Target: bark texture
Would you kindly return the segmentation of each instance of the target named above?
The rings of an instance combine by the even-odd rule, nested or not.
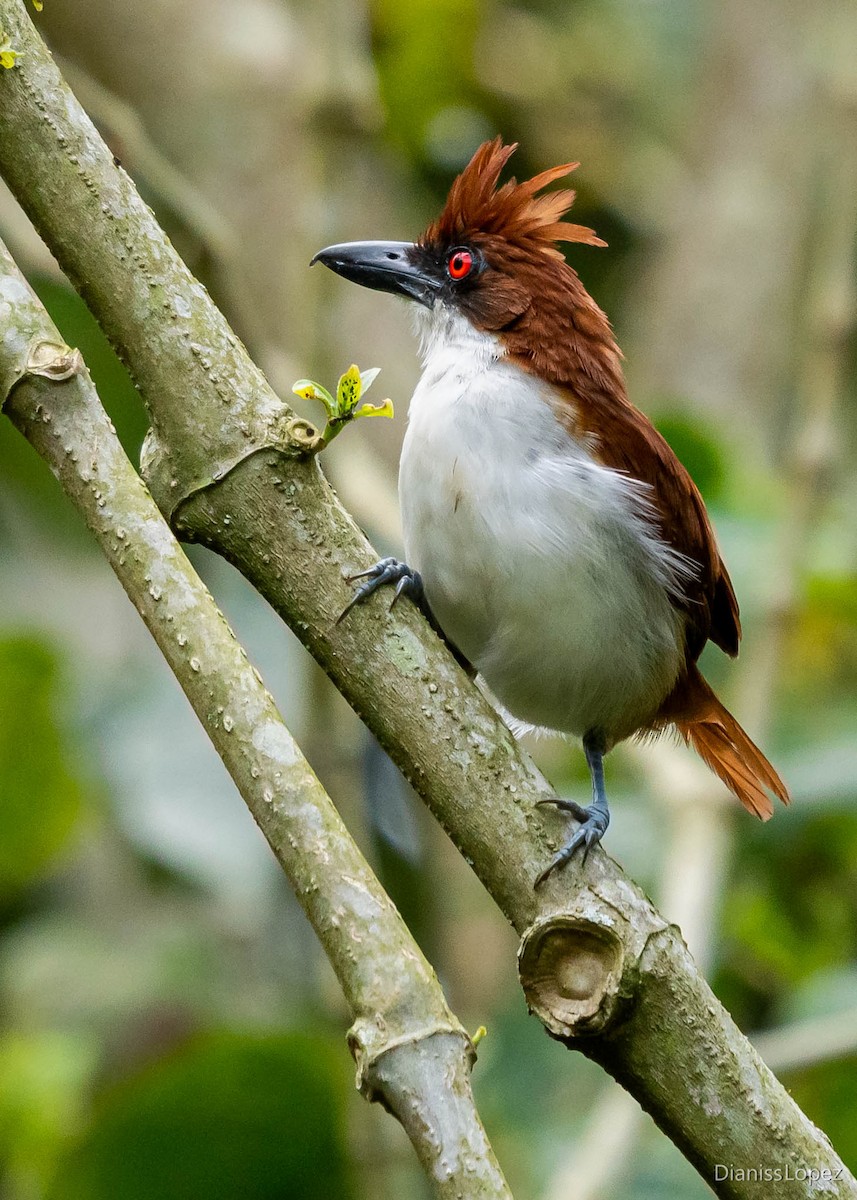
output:
[[[291,883],[336,972],[355,1018],[347,1040],[357,1064],[357,1085],[368,1099],[378,1100],[398,1117],[411,1139],[436,1195],[444,1200],[508,1200],[510,1194],[477,1114],[470,1086],[470,1070],[475,1057],[470,1038],[447,1007],[437,979],[285,725],[271,697],[123,451],[77,350],[67,347],[0,242],[0,406],[43,457],[94,534],[110,564],[155,639]]]
[[[551,789],[421,617],[404,604],[391,615],[380,596],[336,627],[335,620],[349,594],[342,577],[368,565],[376,556],[326,483],[315,461],[306,458],[290,434],[291,410],[272,393],[200,286],[193,281],[66,87],[31,26],[19,0],[0,0],[3,23],[26,52],[19,69],[0,79],[0,169],[130,368],[151,414],[153,429],[144,466],[156,498],[182,537],[209,545],[236,565],[291,625],[415,786],[522,937],[521,976],[529,1004],[553,1035],[584,1051],[621,1081],[723,1197],[769,1196],[770,1182],[718,1176],[724,1164],[740,1171],[763,1164],[781,1173],[776,1192],[783,1197],[857,1196],[857,1186],[823,1135],[796,1106],[720,1005],[695,967],[677,930],[667,925],[635,884],[601,851],[555,875],[536,893],[531,885],[564,834],[564,819],[535,806]]]

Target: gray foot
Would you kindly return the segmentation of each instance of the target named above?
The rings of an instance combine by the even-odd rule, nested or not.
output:
[[[379,588],[395,584],[395,591],[390,604],[391,610],[402,596],[407,596],[420,606],[423,606],[424,596],[421,576],[407,565],[392,557],[388,557],[380,560],[367,570],[348,577],[347,583],[365,580],[356,591],[337,619],[336,624],[339,624],[352,608],[366,600]]]
[[[592,779],[593,803],[587,807],[583,807],[572,801],[557,798],[540,801],[542,805],[551,805],[574,816],[581,824],[536,880],[534,886],[538,887],[559,867],[568,861],[581,846],[584,863],[590,850],[600,842],[609,825],[610,815],[605,791],[603,770],[604,738],[597,731],[584,736],[584,748]]]

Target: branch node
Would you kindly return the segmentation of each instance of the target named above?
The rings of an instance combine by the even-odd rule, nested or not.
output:
[[[464,1029],[459,1024],[438,1022],[394,1036],[387,1036],[385,1031],[379,1028],[376,1020],[357,1019],[347,1033],[348,1046],[356,1065],[356,1087],[367,1100],[382,1102],[386,1090],[384,1076],[377,1068],[384,1057],[402,1047],[413,1047],[425,1050],[432,1039],[454,1037],[464,1043],[466,1057],[470,1066],[476,1061],[476,1053],[472,1041]]]
[[[257,454],[273,451],[295,463],[310,460],[324,444],[324,439],[315,426],[302,418],[286,419],[284,415],[293,411],[284,405],[282,415],[268,423],[262,435],[246,434],[249,444],[239,447],[234,454],[221,456],[212,468],[204,473],[190,473],[184,461],[178,461],[171,447],[154,426],[148,430],[141,451],[141,474],[158,506],[174,530],[187,535],[191,532],[180,525],[179,512],[198,494],[222,482],[237,468]]]
[[[39,376],[55,382],[63,382],[85,369],[80,351],[71,348],[62,342],[47,340],[42,337],[34,337],[17,357],[8,354],[0,366],[0,412],[3,412],[15,388],[32,376]],[[18,289],[21,294],[17,297],[19,306],[25,301],[30,301],[25,289]]]
[[[323,436],[316,426],[304,418],[297,417],[288,421],[285,427],[285,433],[290,442],[300,451],[307,454],[314,453],[324,445]]]
[[[26,368],[27,374],[40,376],[56,382],[64,381],[83,371],[83,360],[79,350],[57,342],[36,338],[29,344]]]

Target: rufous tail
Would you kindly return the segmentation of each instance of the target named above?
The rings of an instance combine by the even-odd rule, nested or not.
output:
[[[786,804],[790,801],[788,790],[776,771],[719,699],[694,666],[695,679],[689,681],[694,700],[692,717],[674,721],[683,739],[694,748],[703,760],[749,811],[764,821],[773,816],[773,805],[768,790]]]

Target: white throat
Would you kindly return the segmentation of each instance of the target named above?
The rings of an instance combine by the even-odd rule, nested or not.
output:
[[[412,306],[414,326],[419,340],[419,350],[424,372],[437,372],[451,365],[458,372],[464,370],[475,375],[486,370],[505,353],[502,343],[496,335],[477,330],[464,315],[445,305],[437,304],[430,309],[417,305]]]

